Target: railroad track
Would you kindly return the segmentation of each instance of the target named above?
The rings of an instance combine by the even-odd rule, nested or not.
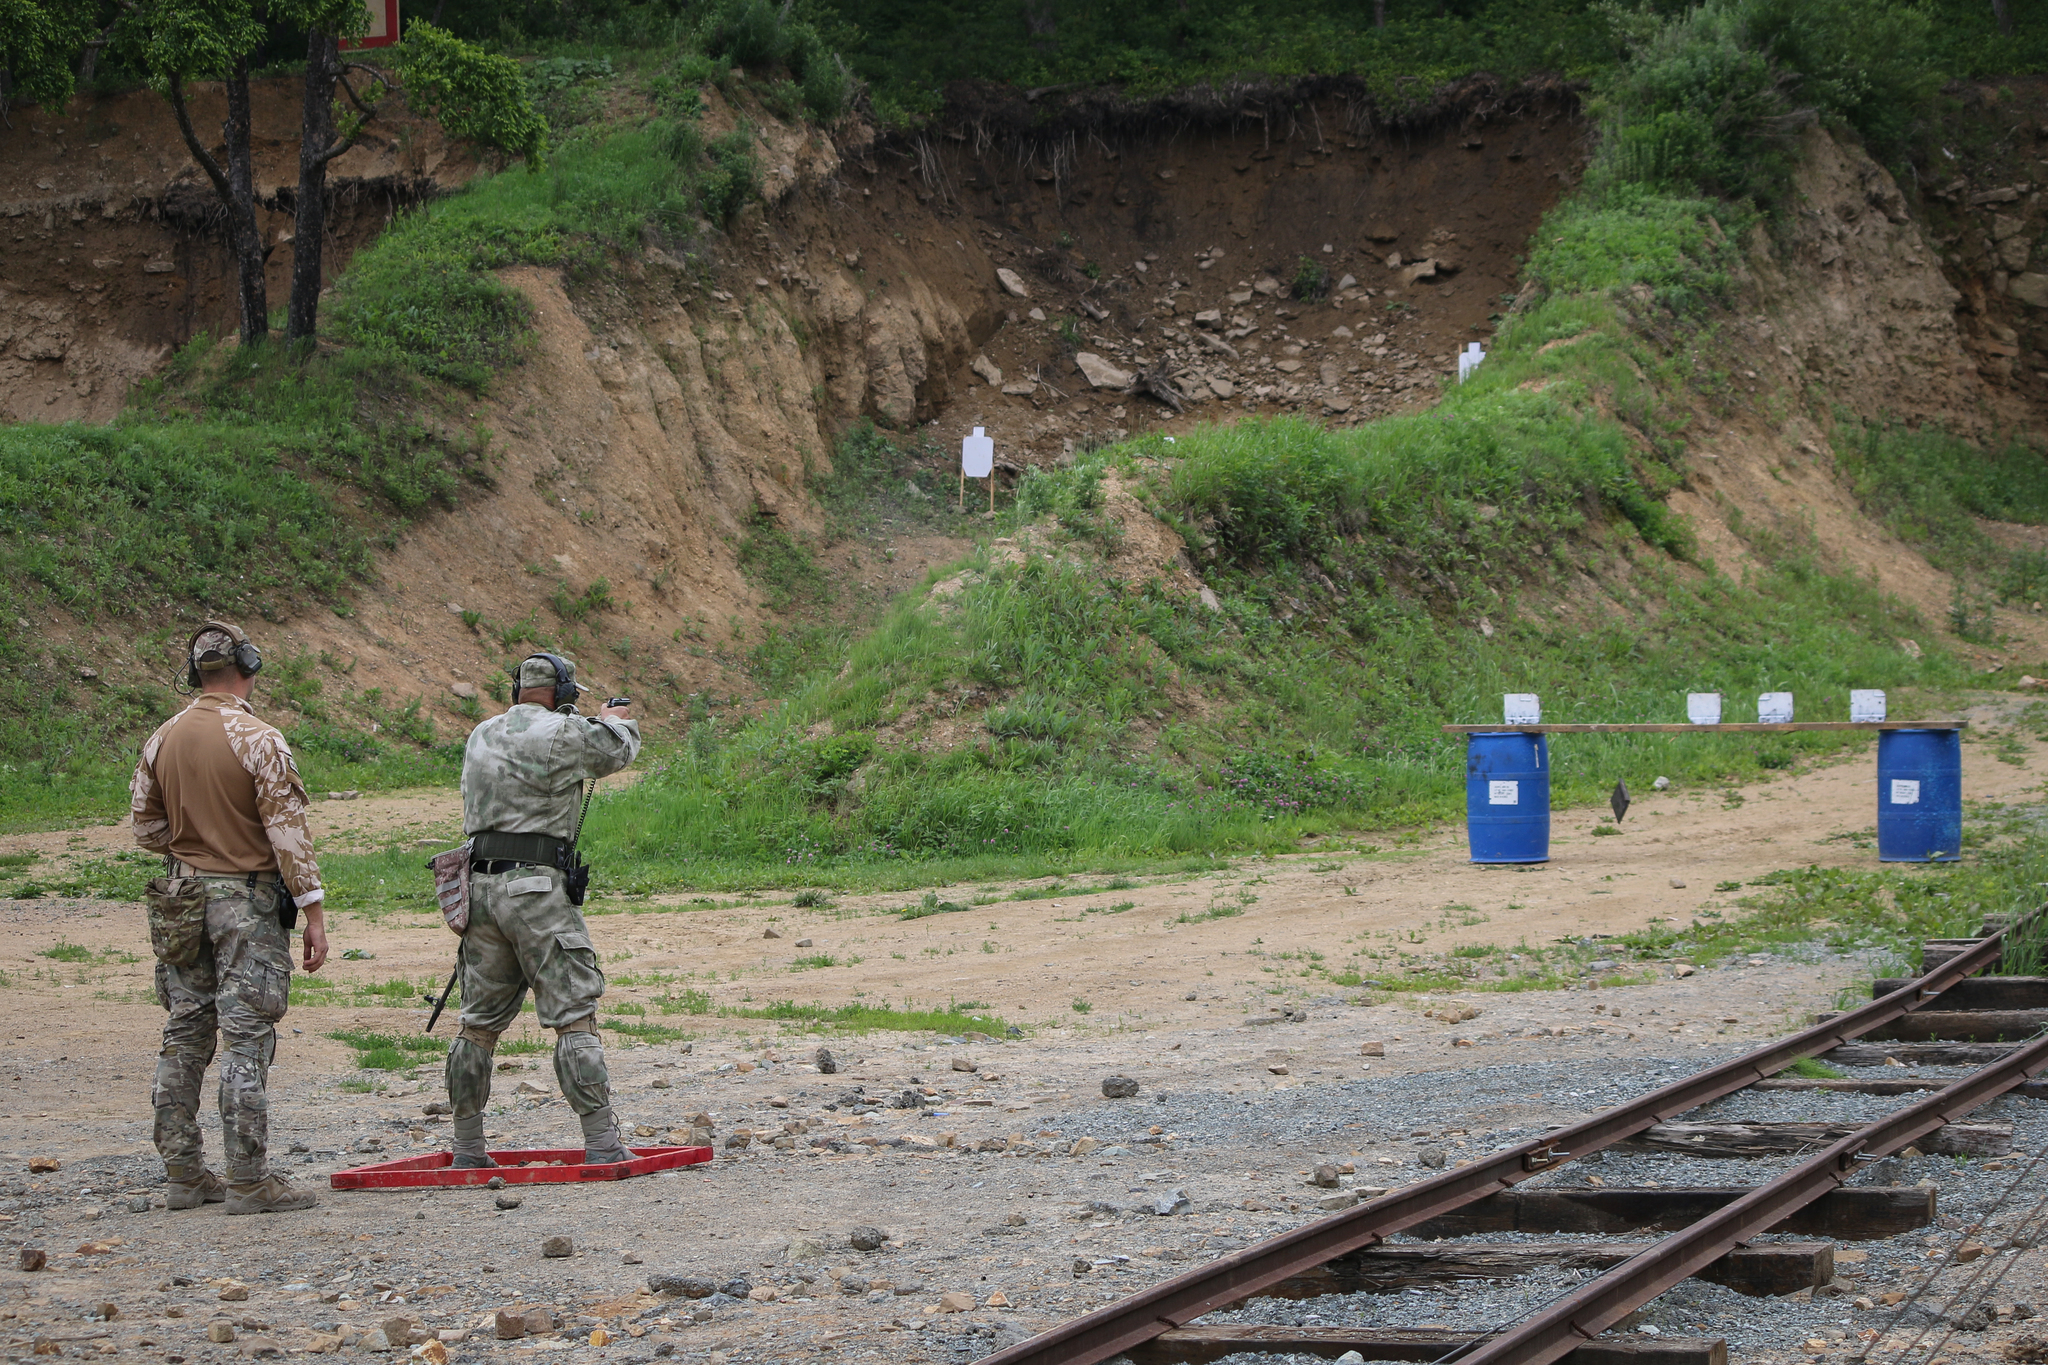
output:
[[[1458,1361],[1463,1365],[1544,1365],[1570,1356],[1571,1365],[1726,1365],[1726,1344],[1719,1339],[1606,1338],[1601,1333],[1678,1282],[1695,1275],[1764,1295],[1824,1284],[1834,1275],[1827,1243],[1746,1243],[1764,1232],[1887,1237],[1934,1221],[1934,1190],[1846,1186],[1860,1165],[1920,1143],[1928,1149],[1998,1156],[1999,1127],[1956,1122],[2002,1094],[2033,1091],[2032,1079],[2048,1067],[2048,979],[1980,976],[1999,967],[2008,934],[2048,913],[2045,907],[2008,928],[1990,923],[1975,940],[1929,940],[1920,977],[1878,982],[1876,999],[1855,1011],[1819,1016],[1813,1026],[1614,1108],[1240,1250],[989,1355],[978,1365],[1090,1365],[1127,1354],[1139,1365],[1195,1365],[1239,1353],[1362,1354],[1367,1360]],[[1250,1299],[1380,1290],[1442,1277],[1505,1278],[1540,1266],[1599,1273],[1514,1326],[1494,1332],[1195,1324],[1206,1315]],[[1807,1158],[1760,1186],[1640,1189],[1514,1188],[1521,1182],[1576,1159],[1617,1147],[1735,1156],[1803,1151]],[[1747,1088],[1853,1088],[1874,1094],[1924,1094],[1869,1125],[1674,1124],[1684,1112]],[[1910,1079],[1836,1084],[1780,1080],[1776,1074],[1800,1059],[1831,1053],[1847,1064],[1878,1064],[1903,1052],[1929,1064],[1976,1065],[1975,1073],[1946,1082]],[[1671,1229],[1661,1240],[1602,1243],[1389,1243],[1396,1233],[1457,1238],[1490,1231],[1632,1232]]]

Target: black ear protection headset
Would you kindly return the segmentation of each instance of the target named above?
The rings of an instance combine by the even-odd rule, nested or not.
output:
[[[235,644],[230,658],[241,677],[251,677],[259,673],[263,665],[261,653],[245,633],[236,625],[216,620],[208,620],[188,639],[186,680],[187,686],[195,690],[203,688],[204,680],[194,649],[201,635],[215,629],[227,634]]]
[[[573,703],[583,688],[570,679],[571,667],[561,656],[547,652],[538,652],[528,656],[512,669],[515,697],[520,689],[519,676],[524,662],[537,658],[548,661],[555,674],[552,706],[556,709]]]

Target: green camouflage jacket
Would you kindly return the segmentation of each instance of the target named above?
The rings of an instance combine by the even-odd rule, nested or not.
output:
[[[568,708],[554,712],[528,702],[477,725],[466,743],[462,780],[465,832],[540,833],[567,840],[575,836],[582,781],[620,771],[634,760],[642,746],[637,721],[583,716]]]

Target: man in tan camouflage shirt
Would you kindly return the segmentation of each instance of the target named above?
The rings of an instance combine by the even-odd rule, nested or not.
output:
[[[575,712],[574,664],[556,655],[527,657],[514,672],[515,706],[477,725],[467,741],[462,778],[465,828],[472,842],[469,920],[459,955],[462,991],[461,1028],[448,1053],[446,1079],[453,1114],[454,1164],[459,1167],[492,1167],[484,1136],[484,1111],[490,1095],[494,1051],[500,1036],[518,1017],[527,989],[533,990],[538,1024],[558,1032],[553,1062],[559,1085],[583,1129],[586,1164],[629,1160],[611,1108],[607,1070],[594,1016],[606,982],[585,921],[569,888],[570,847],[577,836],[582,783],[626,768],[641,749],[640,731],[623,706],[606,705],[592,718]]]
[[[197,879],[204,888],[205,942],[189,965],[156,964],[155,989],[168,1014],[152,1097],[156,1144],[167,1168],[169,1208],[182,1209],[225,1200],[229,1215],[309,1209],[318,1199],[267,1168],[267,1070],[276,1049],[275,1025],[286,1013],[292,967],[289,929],[279,913],[286,891],[304,916],[303,961],[307,972],[317,971],[328,955],[322,889],[306,819],[307,798],[288,745],[277,729],[256,718],[248,700],[262,659],[238,629],[209,621],[188,645],[188,671],[201,688],[185,710],[159,728],[146,743],[132,781],[131,821],[140,846],[165,856],[170,877]],[[217,1094],[226,1153],[226,1186],[204,1163],[197,1113],[205,1070],[215,1054],[216,1032],[227,1040]]]

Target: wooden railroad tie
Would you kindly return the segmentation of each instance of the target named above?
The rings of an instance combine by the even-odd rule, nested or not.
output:
[[[1604,1271],[1655,1244],[1647,1241],[1506,1243],[1384,1243],[1350,1253],[1298,1274],[1261,1293],[1260,1297],[1311,1298],[1326,1294],[1381,1293],[1414,1286],[1512,1278],[1547,1269]],[[1696,1277],[1754,1296],[1780,1296],[1832,1282],[1835,1274],[1833,1246],[1825,1242],[1770,1243],[1738,1248],[1696,1273]]]
[[[1936,1042],[1853,1043],[1842,1044],[1821,1055],[1820,1060],[1842,1066],[1885,1066],[1890,1059],[1905,1065],[1954,1066],[1982,1066],[2008,1055],[2018,1047],[2018,1043],[1963,1043]]]
[[[1881,1079],[1773,1078],[1757,1082],[1749,1089],[1767,1091],[1827,1091],[1881,1095],[1898,1095],[1939,1089],[1955,1078],[1939,1076],[1907,1076]],[[2048,1098],[2048,1082],[2031,1081],[2012,1088],[2008,1094],[2032,1098]]]
[[[1887,1024],[1872,1028],[1861,1036],[1867,1041],[2019,1041],[2034,1038],[2048,1027],[2048,1008],[2011,1010],[1945,1010],[1929,1008],[1905,1014]],[[1833,1011],[1815,1015],[1815,1023],[1829,1022],[1840,1016]]]
[[[1818,1151],[1865,1126],[1860,1123],[1741,1123],[1683,1122],[1658,1124],[1617,1145],[1622,1150],[1671,1152],[1704,1157],[1751,1157],[1771,1154]],[[2012,1153],[2013,1124],[1956,1122],[1943,1125],[1918,1141],[1922,1151],[1930,1154],[1999,1157]]]
[[[1519,1188],[1495,1193],[1455,1211],[1424,1222],[1409,1230],[1417,1237],[1446,1238],[1512,1232],[1531,1234],[1624,1234],[1681,1229],[1751,1192],[1751,1187],[1693,1187]],[[1773,1233],[1861,1240],[1886,1238],[1932,1225],[1936,1214],[1936,1190],[1930,1187],[1853,1186],[1833,1189],[1769,1230]]]
[[[1122,1352],[1138,1365],[1202,1365],[1239,1352],[1310,1354],[1332,1359],[1355,1349],[1369,1360],[1433,1362],[1456,1348],[1485,1339],[1488,1334],[1428,1328],[1413,1329],[1223,1325],[1175,1328]],[[1599,1338],[1584,1343],[1561,1358],[1561,1365],[1727,1365],[1726,1342],[1720,1338]]]
[[[2027,1011],[2048,1009],[2048,977],[2030,976],[1979,976],[1963,980],[1937,996],[1934,1003],[1943,1010],[1988,1011]],[[1873,982],[1873,999],[1909,985],[1910,979],[1888,978]]]

